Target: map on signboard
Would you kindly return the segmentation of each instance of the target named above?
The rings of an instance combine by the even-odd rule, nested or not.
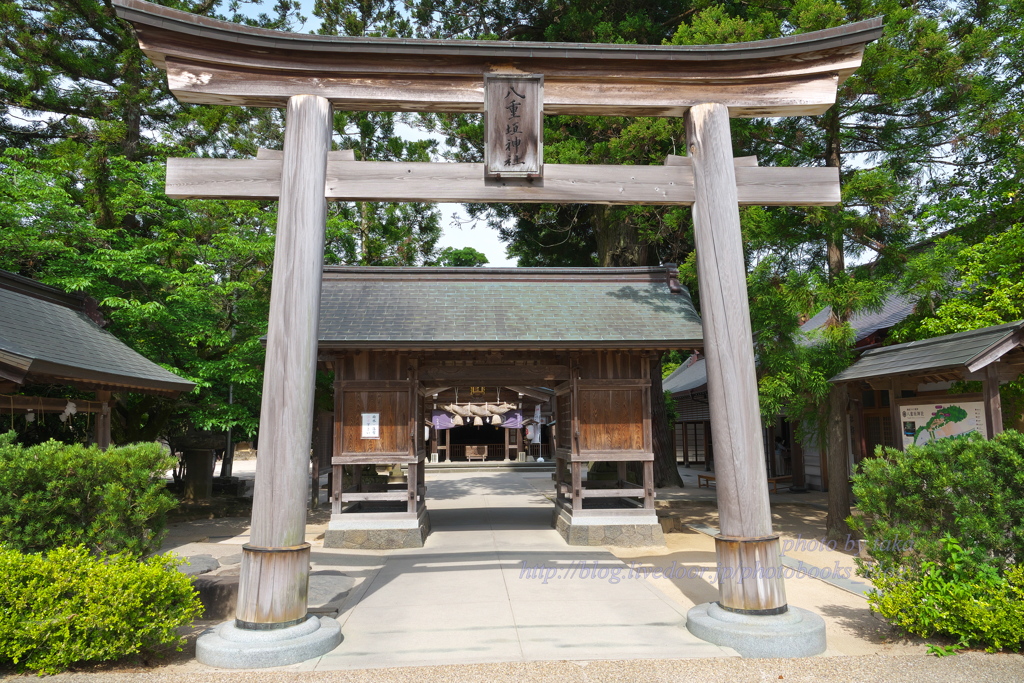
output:
[[[908,404],[900,407],[903,441],[904,447],[915,445],[920,446],[932,441],[959,436],[975,431],[982,432],[985,424],[983,401],[962,401],[920,403]]]

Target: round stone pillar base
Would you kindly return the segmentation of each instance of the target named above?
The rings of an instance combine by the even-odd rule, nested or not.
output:
[[[223,623],[206,632],[199,637],[196,644],[196,659],[201,663],[214,667],[232,669],[249,669],[275,667],[298,663],[326,654],[338,646],[342,640],[341,628],[337,621],[331,618],[310,616],[300,624],[281,629],[267,630],[255,630],[239,628],[234,621]]]
[[[818,614],[790,605],[785,613],[774,615],[757,615],[741,614],[722,609],[717,603],[704,603],[691,608],[687,614],[686,628],[694,635],[710,643],[735,649],[741,656],[752,658],[788,658],[813,656],[824,652],[826,648],[825,622]]]

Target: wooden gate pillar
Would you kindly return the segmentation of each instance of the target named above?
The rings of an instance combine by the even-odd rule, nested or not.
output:
[[[271,631],[306,621],[309,565],[309,544],[305,542],[306,501],[309,482],[308,470],[314,410],[314,391],[326,212],[325,189],[327,157],[332,135],[332,106],[326,98],[299,94],[288,101],[266,357],[259,434],[259,443],[250,540],[243,551],[236,619],[237,627]]]
[[[688,146],[694,169],[695,191],[693,218],[706,358],[712,435],[715,446],[715,471],[721,534],[716,538],[721,608],[747,614],[780,614],[787,611],[778,537],[772,531],[746,279],[728,109],[725,105],[711,103],[692,106],[687,117]]]

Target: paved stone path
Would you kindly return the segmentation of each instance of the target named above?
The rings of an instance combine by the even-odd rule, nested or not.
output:
[[[600,660],[730,656],[736,653],[699,640],[684,629],[685,611],[646,580],[630,577],[627,565],[603,549],[569,547],[551,527],[552,503],[539,492],[550,486],[549,473],[481,473],[435,474],[429,479],[428,499],[433,530],[422,549],[386,551],[316,550],[312,556],[314,571],[330,568],[361,578],[339,619],[345,639],[337,649],[321,658],[287,668],[301,670],[324,670],[440,664],[561,660]],[[536,489],[530,478],[538,478]]]

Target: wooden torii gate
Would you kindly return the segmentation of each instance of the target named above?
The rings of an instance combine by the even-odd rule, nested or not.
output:
[[[309,545],[304,542],[307,466],[311,433],[326,199],[434,202],[542,202],[693,205],[721,529],[716,541],[719,569],[734,579],[720,582],[720,601],[691,610],[687,626],[698,635],[723,645],[750,639],[733,627],[749,619],[781,635],[767,650],[782,657],[823,651],[825,627],[818,616],[786,606],[778,538],[773,534],[766,482],[738,206],[743,205],[833,205],[840,201],[838,168],[758,168],[754,160],[733,158],[729,117],[819,115],[835,103],[837,88],[861,63],[864,46],[881,35],[881,19],[801,35],[743,44],[700,46],[650,46],[376,39],[289,34],[212,20],[137,0],[113,0],[119,15],[134,25],[142,49],[167,74],[171,92],[182,102],[287,108],[283,153],[262,155],[255,160],[169,159],[166,194],[173,197],[280,199],[251,539],[244,550],[236,621],[199,640],[198,657],[215,666],[253,666],[251,641],[277,640],[257,661],[264,666],[299,661],[333,648],[341,638],[336,625],[306,617]],[[484,164],[359,162],[331,150],[333,108],[345,110],[484,113],[487,137]],[[686,116],[688,156],[668,158],[664,166],[543,165],[541,115]]]

